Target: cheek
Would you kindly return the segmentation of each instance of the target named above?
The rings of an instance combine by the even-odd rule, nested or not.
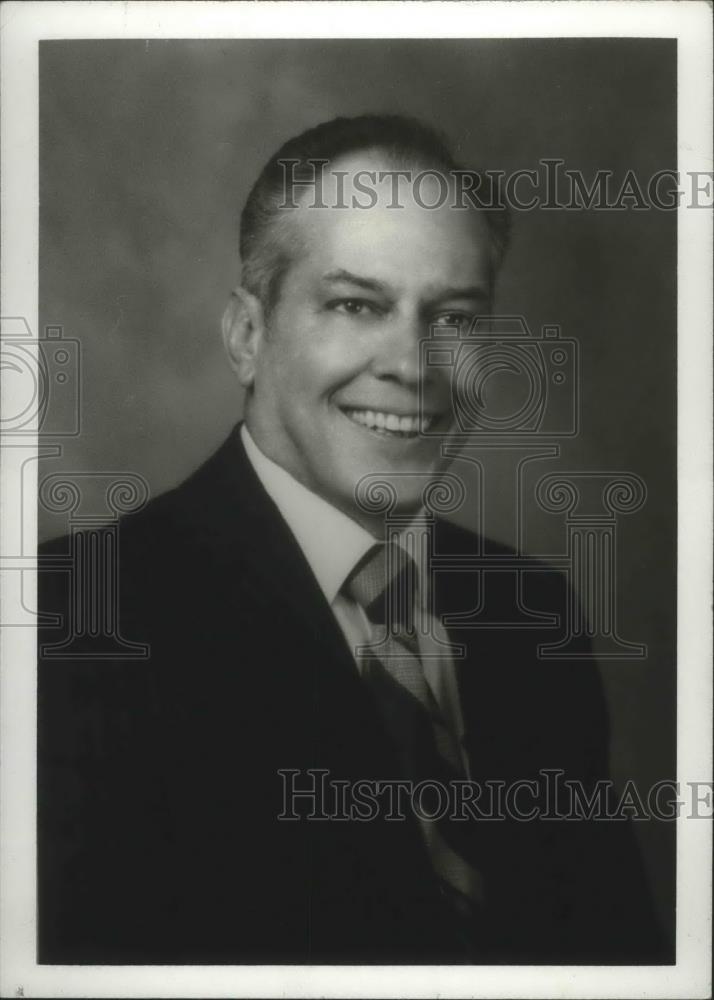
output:
[[[266,359],[273,368],[277,379],[291,384],[296,396],[309,394],[325,396],[347,383],[365,369],[369,363],[369,338],[344,317],[324,308],[322,303],[288,284],[274,313],[265,344]]]
[[[273,370],[274,381],[285,385],[285,393],[300,397],[327,398],[330,394],[360,375],[368,363],[368,353],[359,339],[353,336],[348,337],[337,331],[314,327],[308,329],[294,330],[287,337],[275,338],[266,354],[265,365]]]
[[[335,389],[348,383],[358,376],[366,367],[368,356],[363,344],[355,337],[321,336],[315,341],[312,352],[312,360],[321,382],[325,385]]]

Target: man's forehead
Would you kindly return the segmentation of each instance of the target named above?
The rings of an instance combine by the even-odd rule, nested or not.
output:
[[[330,208],[342,203],[351,208],[355,200],[359,206],[381,207],[396,211],[416,208],[426,212],[433,211],[442,201],[446,205],[454,205],[457,185],[456,173],[445,164],[391,153],[386,150],[372,149],[339,156],[321,169],[323,202]],[[299,202],[310,204],[310,199],[303,195]]]
[[[412,269],[420,280],[430,277],[435,283],[468,282],[473,272],[487,269],[490,252],[489,231],[483,214],[475,209],[455,206],[451,198],[445,196],[439,204],[440,181],[435,177],[425,176],[416,191],[412,180],[426,168],[399,164],[379,153],[365,153],[339,158],[325,168],[320,203],[310,192],[304,193],[290,213],[303,249],[302,258],[309,257],[318,269],[334,271],[340,269],[357,274],[368,273],[386,280]],[[401,178],[398,193],[394,173],[398,169],[409,173]],[[365,260],[372,264],[365,273]]]

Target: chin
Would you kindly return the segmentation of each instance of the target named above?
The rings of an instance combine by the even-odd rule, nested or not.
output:
[[[333,494],[333,502],[354,519],[363,523],[367,521],[373,526],[375,521],[382,522],[392,516],[404,517],[417,512],[423,505],[424,490],[439,474],[442,467],[435,462],[431,464],[411,461],[389,469],[379,468],[378,464],[362,466],[359,470],[354,470],[349,479],[349,486]]]

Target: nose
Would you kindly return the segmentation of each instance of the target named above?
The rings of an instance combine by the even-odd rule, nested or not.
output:
[[[374,350],[372,367],[374,375],[380,379],[393,381],[412,388],[418,386],[422,376],[420,360],[420,342],[424,335],[419,316],[412,313],[393,316],[391,321],[383,325],[380,330]]]

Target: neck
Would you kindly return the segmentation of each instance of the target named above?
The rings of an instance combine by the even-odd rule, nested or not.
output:
[[[370,534],[377,541],[387,540],[389,529],[401,530],[409,525],[423,508],[418,504],[398,506],[397,493],[387,473],[381,481],[375,481],[360,497],[361,503],[355,502],[354,498],[344,498],[339,495],[327,495],[313,488],[312,483],[281,456],[281,452],[270,435],[261,433],[261,429],[246,413],[245,426],[255,446],[263,456],[281,469],[302,486],[344,514]]]

